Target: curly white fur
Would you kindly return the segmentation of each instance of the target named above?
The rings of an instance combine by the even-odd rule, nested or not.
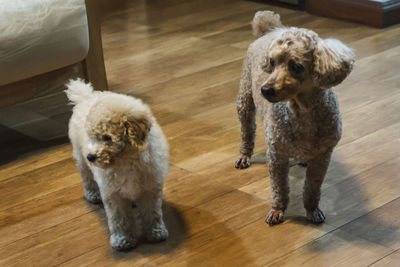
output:
[[[83,80],[78,78],[79,79],[74,80],[70,80],[65,86],[69,89],[65,91],[69,100],[70,100],[73,105],[77,104],[85,100],[90,97],[93,92],[93,88],[91,84],[89,83],[84,83],[84,81]]]
[[[108,92],[102,92],[94,91],[90,84],[85,84],[81,79],[68,82],[66,92],[68,97],[75,105],[69,125],[69,137],[73,146],[73,154],[84,185],[84,194],[87,200],[94,203],[103,202],[107,217],[110,234],[110,242],[112,247],[119,250],[129,249],[136,246],[138,236],[142,234],[150,241],[160,241],[167,238],[168,233],[163,220],[161,207],[163,184],[168,171],[169,159],[169,148],[165,137],[147,105],[140,100],[129,96]],[[136,208],[131,207],[133,200],[136,204]]]

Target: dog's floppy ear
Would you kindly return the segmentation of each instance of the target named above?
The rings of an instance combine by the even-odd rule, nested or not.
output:
[[[326,89],[339,84],[346,78],[351,71],[353,67],[355,59],[352,50],[345,45],[341,42],[335,39],[325,39],[317,38],[317,40],[314,51],[314,69],[315,81],[316,85],[322,88]]]
[[[145,148],[146,140],[149,133],[151,127],[151,123],[148,119],[144,118],[129,118],[125,120],[124,121],[125,132],[127,139],[127,141],[134,147],[141,151]]]

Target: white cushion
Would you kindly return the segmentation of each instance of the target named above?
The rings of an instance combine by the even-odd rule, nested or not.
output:
[[[89,46],[88,27],[84,0],[0,0],[0,85],[6,84],[47,72],[81,61],[86,57]]]

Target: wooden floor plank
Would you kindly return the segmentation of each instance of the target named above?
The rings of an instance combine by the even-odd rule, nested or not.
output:
[[[7,266],[233,266],[367,266],[397,266],[399,261],[399,210],[400,122],[399,111],[400,25],[380,29],[314,16],[300,11],[274,6],[257,1],[233,0],[172,0],[154,1],[100,0],[104,54],[110,90],[137,96],[150,105],[170,144],[171,164],[164,190],[164,215],[170,234],[168,240],[159,244],[141,243],[137,249],[123,253],[113,251],[110,246],[105,214],[101,205],[91,205],[84,200],[82,186],[72,156],[72,147],[68,144],[49,146],[29,143],[30,139],[11,132],[26,124],[15,121],[16,116],[25,114],[27,121],[39,121],[44,118],[59,122],[68,120],[70,106],[63,106],[65,94],[44,97],[37,103],[30,102],[2,110],[0,119],[12,128],[0,128],[0,180],[0,266]],[[236,111],[236,100],[242,63],[247,47],[254,40],[249,24],[256,10],[273,9],[280,14],[284,24],[310,28],[324,38],[331,37],[340,39],[354,49],[357,59],[353,73],[336,89],[343,117],[343,137],[334,153],[322,191],[321,206],[327,218],[325,224],[316,226],[306,222],[302,199],[305,168],[295,166],[290,169],[290,202],[284,223],[270,228],[264,221],[270,206],[270,189],[268,169],[265,163],[265,138],[259,119],[252,167],[238,171],[233,165],[237,157],[240,143],[240,126]]]
[[[400,92],[375,101],[361,108],[350,111],[343,114],[343,130],[345,133],[339,144],[343,145],[363,136],[370,134],[382,128],[385,128],[397,122],[399,116],[397,112],[400,108]],[[377,112],[378,109],[381,112]]]
[[[81,216],[83,214],[88,213],[99,207],[92,205],[85,202],[83,198],[83,188],[81,184],[76,185],[60,190],[41,197],[37,197],[27,202],[15,206],[6,210],[0,211],[0,233],[1,237],[0,242],[0,247],[32,235],[74,218]]]
[[[88,214],[52,227],[23,239],[19,240],[1,248],[0,249],[0,265],[7,266],[28,266],[33,262],[39,263],[43,266],[53,266],[62,262],[74,256],[81,254],[86,251],[99,247],[99,243],[104,244],[108,238],[104,227],[105,221],[101,222],[99,218],[104,219],[104,216],[99,216],[95,213],[88,213]],[[103,209],[99,214],[104,214]]]
[[[370,241],[396,250],[400,249],[400,216],[399,211],[400,199],[398,198],[392,201],[353,221],[339,228],[342,230]]]
[[[394,47],[382,53],[373,54],[358,61],[358,62],[354,69],[354,73],[342,84],[338,86],[336,91],[339,98],[341,110],[344,113],[357,109],[362,108],[380,99],[382,99],[395,93],[393,90],[398,85],[399,79],[397,72],[398,63],[400,58],[400,53],[398,47]],[[370,79],[363,79],[369,75]],[[378,70],[384,70],[386,71],[375,71]]]
[[[376,262],[369,266],[377,267],[386,266],[398,266],[400,261],[400,251],[396,251],[392,253]]]
[[[81,182],[80,177],[76,170],[75,163],[71,158],[55,163],[47,167],[40,168],[24,174],[16,176],[0,182],[0,190],[2,197],[0,201],[0,210],[4,210],[19,204],[30,201],[36,198],[40,197],[49,193],[57,191],[63,188],[75,185]]]
[[[207,266],[226,266],[230,265],[237,266],[244,266],[242,265],[255,266],[264,265],[272,260],[301,246],[310,241],[323,235],[332,229],[328,224],[321,227],[315,227],[311,226],[305,232],[304,223],[294,224],[283,224],[278,227],[270,227],[262,219],[247,225],[242,228],[220,238],[207,243],[203,246],[187,254],[168,259],[169,266],[176,264],[180,265],[189,264],[187,265],[195,264],[200,260],[204,260]],[[264,218],[265,211],[261,209],[257,212]],[[259,246],[253,246],[255,241]],[[160,261],[159,264],[164,264],[164,261]],[[247,249],[250,245],[253,249]],[[276,240],[276,242],[271,242],[271,240]],[[290,235],[284,234],[285,233],[290,233]]]
[[[374,262],[377,257],[382,257],[392,252],[392,250],[357,237],[338,229],[300,248],[276,261],[274,261],[268,266],[352,266],[366,266]],[[354,256],[355,253],[357,257]]]
[[[352,175],[356,175],[372,167],[399,156],[400,146],[400,138],[399,134],[400,128],[400,123],[397,123],[360,138],[350,143],[343,146],[339,146],[334,152],[333,156],[327,176],[328,178],[324,184],[324,186],[330,186],[331,184],[329,177],[336,177],[334,183],[343,180]]]
[[[64,144],[66,145],[62,145],[58,148],[53,147],[52,149],[43,150],[35,151],[33,156],[26,155],[22,155],[22,160],[16,160],[8,164],[2,165],[0,168],[0,180],[5,180],[13,176],[17,176],[36,169],[41,168],[54,163],[67,159],[71,158],[72,152],[72,147],[68,144]]]
[[[56,188],[53,184],[45,183],[41,187],[40,194],[33,195],[32,184],[30,183],[20,183],[16,186],[4,187],[7,192],[1,192],[2,195],[9,196],[10,194],[19,195],[18,197],[8,197],[7,199],[14,200],[14,202],[8,205],[0,205],[5,210],[0,210],[0,247],[18,240],[25,238],[69,220],[79,217],[87,213],[97,210],[102,207],[97,205],[93,205],[85,201],[83,197],[83,187],[74,167],[66,165],[66,167],[74,172],[74,178],[71,186],[64,182],[64,186],[60,190],[46,192],[43,187],[50,189]],[[174,177],[188,177],[189,172],[171,165],[167,180],[179,180]],[[198,195],[198,197],[193,199],[194,203],[198,203],[214,194],[218,194],[218,190],[210,190]],[[174,188],[173,183],[164,191],[167,197],[169,192],[179,190]],[[53,176],[48,178],[52,180],[61,178]],[[187,190],[176,195],[187,194]],[[40,185],[40,182],[34,180],[34,183]],[[52,169],[45,169],[49,174]],[[59,168],[58,164],[55,168]]]

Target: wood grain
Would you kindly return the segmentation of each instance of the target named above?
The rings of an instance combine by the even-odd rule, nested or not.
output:
[[[322,265],[323,266],[366,266],[374,262],[376,258],[383,257],[391,253],[391,250],[380,245],[368,242],[338,229],[320,238],[315,240],[291,253],[290,253],[271,263],[269,266],[291,266],[295,265],[310,266]]]
[[[89,31],[89,50],[87,55],[83,63],[84,68],[86,75],[87,80],[91,82],[96,89],[100,90],[107,90],[108,88],[106,72],[104,64],[101,33],[100,16],[100,10],[98,6],[97,1],[89,0],[85,0]]]
[[[400,261],[400,252],[398,251],[396,251],[392,253],[374,263],[370,266],[376,267],[387,266],[397,266]]]
[[[83,73],[82,64],[78,63],[73,65],[69,66],[53,71],[37,76],[19,81],[9,84],[0,86],[0,107],[5,107],[24,101],[31,100],[31,99],[60,92],[63,88],[65,83],[72,78],[82,77]]]
[[[355,0],[351,1],[335,0],[309,0],[305,2],[305,9],[309,12],[313,14],[339,19],[344,19],[376,27],[386,27],[400,22],[399,16],[400,10],[400,1],[396,0],[385,0],[381,1],[367,0]]]
[[[344,225],[341,229],[348,232],[375,243],[383,245],[396,250],[400,249],[400,216],[397,211],[400,204],[400,197],[390,202],[355,220],[348,224]],[[389,190],[385,188],[384,190]]]
[[[164,190],[164,215],[171,236],[166,242],[155,244],[141,243],[137,249],[124,253],[114,252],[109,245],[105,214],[101,205],[91,205],[84,200],[82,186],[72,158],[72,147],[67,143],[43,147],[12,131],[24,126],[14,120],[16,113],[25,112],[33,122],[43,116],[60,123],[68,119],[70,106],[62,106],[65,96],[43,97],[36,103],[27,103],[1,113],[9,128],[0,130],[0,266],[219,266],[367,266],[398,265],[400,220],[398,215],[400,192],[399,176],[400,156],[400,95],[398,91],[400,62],[400,26],[393,26],[383,30],[315,16],[258,2],[238,0],[222,0],[98,1],[102,24],[104,56],[110,90],[130,94],[141,98],[150,105],[170,144],[171,164]],[[262,127],[257,128],[254,164],[244,171],[233,168],[240,142],[240,128],[235,105],[242,62],[247,47],[253,40],[248,23],[256,10],[269,9],[279,12],[285,24],[310,28],[318,32],[321,37],[339,38],[354,48],[357,58],[356,66],[348,79],[336,88],[343,116],[343,137],[335,151],[322,189],[321,206],[327,217],[325,224],[318,226],[307,223],[302,202],[302,191],[305,169],[298,166],[291,168],[289,177],[291,188],[287,219],[282,225],[270,227],[264,223],[265,216],[270,207],[270,190],[268,170],[265,164],[265,142]]]

